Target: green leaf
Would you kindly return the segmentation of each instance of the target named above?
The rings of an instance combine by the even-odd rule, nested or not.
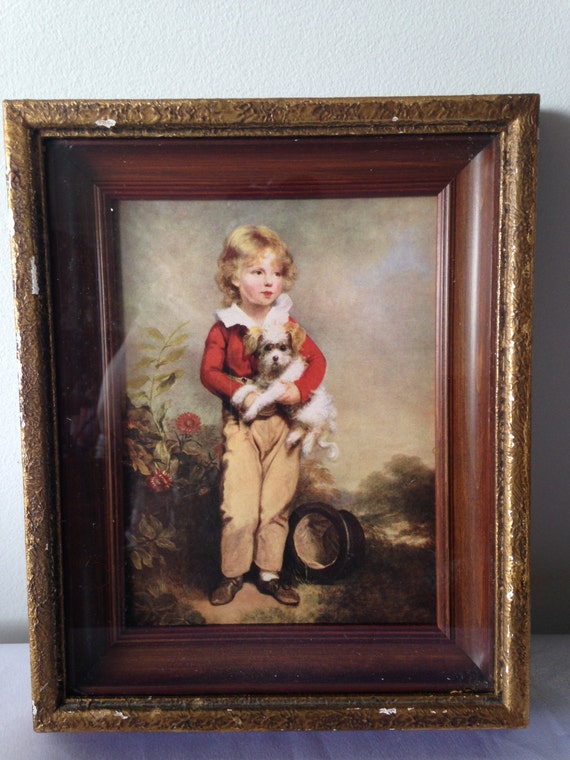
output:
[[[160,520],[151,514],[149,517],[149,522],[155,531],[156,535],[157,535],[161,534],[163,530],[163,526]]]
[[[165,537],[161,536],[156,541],[157,547],[171,551],[177,551],[177,545],[169,539]]]
[[[141,375],[130,378],[127,382],[128,390],[139,390],[143,386],[150,381],[150,377],[147,375]]]
[[[170,453],[167,444],[161,440],[156,446],[153,453],[154,459],[163,463],[166,470],[170,461]]]
[[[160,374],[155,375],[154,378],[155,387],[156,387],[161,384],[165,381],[169,379],[174,373],[174,371],[172,372],[167,372]]]
[[[158,329],[154,327],[149,327],[151,328],[146,328],[146,333],[154,340],[162,342],[160,343],[165,343],[166,339],[164,335]]]
[[[150,351],[156,353],[157,351],[157,344],[145,343],[141,342],[133,344],[133,348],[140,352],[145,353],[143,352]]]
[[[158,424],[161,425],[165,418],[167,411],[169,407],[169,402],[164,402],[159,406],[157,407],[154,413],[155,418]]]
[[[164,364],[176,362],[180,360],[187,350],[186,346],[182,346],[184,347],[176,348],[170,351],[157,363],[157,367],[163,366]]]
[[[182,450],[185,454],[191,455],[195,455],[201,453],[202,446],[198,442],[193,440],[189,440],[184,443]]]
[[[149,522],[143,513],[139,521],[138,527],[140,532],[143,536],[149,540],[155,540],[157,533],[156,528]],[[151,516],[151,520],[153,519]]]
[[[142,570],[143,564],[142,566],[142,561],[139,550],[133,550],[130,554],[130,558],[134,566],[137,570]]]
[[[139,471],[142,475],[147,476],[151,474],[149,467],[151,460],[151,458],[146,449],[137,443],[127,438],[126,444],[127,452],[131,467],[135,470]]]
[[[174,340],[177,333],[180,334],[180,331],[184,328],[189,324],[189,320],[187,320],[177,326],[173,331],[169,333],[167,340],[168,345],[173,345],[172,341]]]
[[[165,376],[158,384],[155,389],[155,396],[163,393],[169,390],[173,386],[176,381],[183,373],[180,369]]]
[[[178,455],[180,452],[180,447],[178,441],[173,439],[167,439],[166,444],[170,455]]]
[[[180,346],[188,342],[189,337],[189,333],[181,333],[168,341],[168,345],[172,347]]]
[[[147,367],[155,361],[155,357],[149,356],[144,356],[131,368],[134,370],[142,369]]]
[[[142,561],[144,565],[150,568],[153,567],[153,559],[152,555],[148,552],[144,551],[141,552],[142,557]]]

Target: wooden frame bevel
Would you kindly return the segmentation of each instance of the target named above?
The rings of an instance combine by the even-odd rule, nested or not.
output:
[[[34,721],[37,730],[253,730],[514,727],[527,724],[529,679],[529,577],[528,570],[530,353],[538,95],[503,96],[224,101],[10,101],[4,107],[15,297],[21,374],[22,434]],[[438,626],[342,629],[342,625],[317,634],[312,626],[266,630],[174,630],[122,631],[118,598],[120,560],[111,560],[110,592],[103,592],[108,624],[83,630],[70,624],[71,588],[64,577],[70,562],[80,562],[66,544],[66,478],[75,477],[60,455],[57,431],[62,405],[61,325],[65,294],[61,262],[78,258],[78,243],[56,236],[50,225],[54,212],[84,220],[80,232],[94,250],[92,281],[104,290],[113,261],[108,198],[152,196],[166,191],[188,197],[189,183],[176,167],[175,144],[248,146],[255,139],[272,146],[289,139],[316,141],[331,153],[348,144],[344,167],[350,175],[351,148],[374,137],[384,140],[382,189],[387,194],[415,192],[438,195],[440,252],[437,356],[440,368],[436,397],[444,404],[438,418]],[[112,341],[112,298],[95,294],[93,303],[99,307],[96,334]],[[115,529],[105,507],[97,517],[106,528],[92,535],[113,552]],[[145,158],[160,143],[170,167],[150,174],[127,168],[140,161],[154,170],[161,162]],[[117,497],[112,473],[90,471],[110,504]],[[260,653],[259,678],[244,679],[241,673],[251,647]],[[81,662],[87,648],[105,663],[91,680]],[[270,654],[277,640],[283,653],[276,685],[270,683]],[[74,198],[88,210],[71,210],[62,185],[87,182]],[[230,654],[218,670],[211,654],[221,646]],[[136,156],[123,172],[113,155]],[[347,675],[343,682],[330,663],[336,656]],[[198,652],[198,664],[185,665],[189,652]],[[92,620],[88,602],[77,613]],[[323,176],[334,177],[323,158]],[[61,176],[58,169],[73,154]]]

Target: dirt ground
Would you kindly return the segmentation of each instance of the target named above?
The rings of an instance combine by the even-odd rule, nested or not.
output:
[[[298,582],[294,584],[301,598],[300,605],[293,607],[279,604],[275,599],[258,591],[253,578],[246,577],[243,587],[231,603],[221,606],[210,605],[206,588],[183,583],[174,579],[165,583],[161,590],[164,595],[176,600],[177,607],[186,611],[187,624],[292,624],[296,623],[351,624],[429,624],[435,621],[435,560],[431,544],[408,525],[399,531],[392,530],[390,537],[365,524],[366,551],[359,565],[347,576],[326,584]],[[173,624],[170,617],[158,624]]]

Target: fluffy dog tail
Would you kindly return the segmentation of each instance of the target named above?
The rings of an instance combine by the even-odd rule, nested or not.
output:
[[[332,461],[337,461],[339,454],[339,448],[337,444],[333,442],[325,441],[321,439],[318,442],[319,447],[326,449],[327,457],[329,459]]]

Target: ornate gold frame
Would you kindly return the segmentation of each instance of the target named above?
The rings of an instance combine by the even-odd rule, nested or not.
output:
[[[514,727],[527,725],[529,684],[529,583],[528,560],[529,475],[529,414],[532,286],[538,106],[537,95],[461,97],[274,100],[86,101],[8,101],[4,109],[14,280],[21,377],[22,430],[34,719],[36,730],[254,730]],[[472,515],[459,517],[459,530],[445,519],[440,529],[441,543],[459,547],[463,560],[475,563],[483,558],[465,547],[479,539],[491,552],[488,568],[474,567],[488,577],[490,606],[486,633],[443,631],[471,655],[481,643],[490,653],[486,685],[467,684],[466,688],[421,687],[413,666],[388,692],[379,683],[359,692],[348,687],[245,691],[198,693],[165,685],[157,693],[104,688],[83,696],[69,691],[61,534],[61,464],[57,452],[54,343],[59,339],[54,310],[47,187],[46,146],[60,140],[75,140],[94,147],[116,141],[233,138],[291,138],[375,137],[420,146],[427,141],[493,144],[484,173],[471,179],[464,207],[456,208],[451,197],[464,180],[454,175],[440,224],[450,231],[445,245],[471,245],[473,207],[479,205],[487,177],[496,193],[483,221],[489,253],[477,252],[488,270],[488,301],[480,283],[475,288],[492,318],[487,331],[476,331],[493,408],[489,421],[476,409],[475,429],[458,427],[441,470],[440,499],[471,501]],[[463,475],[464,439],[482,429],[493,443],[488,511],[478,509],[476,484]],[[443,367],[462,361],[468,329],[459,344],[446,342],[461,320],[464,291],[446,292],[444,301],[455,306],[442,315]],[[467,401],[456,394],[442,416],[440,435],[445,439],[452,418],[461,418]],[[378,646],[406,659],[405,640],[394,645],[379,632]],[[466,387],[476,386],[475,365],[467,365]],[[468,223],[449,221],[464,214]]]

